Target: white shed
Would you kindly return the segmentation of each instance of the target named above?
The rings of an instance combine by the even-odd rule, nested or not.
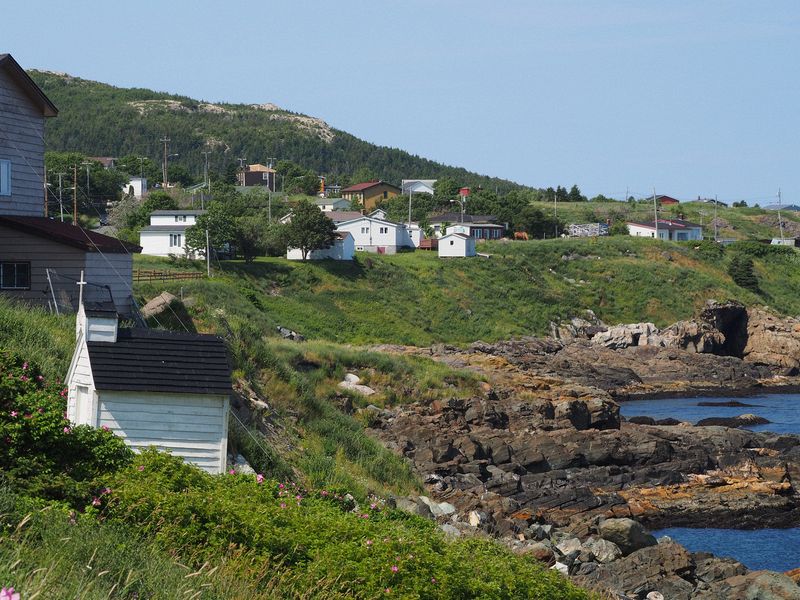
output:
[[[476,256],[475,238],[459,233],[450,233],[440,238],[438,244],[438,254],[440,258],[449,257],[471,257]]]
[[[333,245],[326,249],[314,250],[309,253],[308,260],[321,260],[325,259],[338,260],[353,260],[355,248],[353,236],[346,232],[339,232],[335,232],[336,238]],[[292,260],[302,260],[302,253],[300,249],[292,248],[287,249],[287,259]]]
[[[68,419],[74,423],[107,428],[121,437],[135,452],[153,446],[176,455],[210,473],[223,473],[226,465],[229,401],[231,390],[230,368],[223,339],[210,335],[182,334],[144,329],[118,329],[117,313],[105,306],[80,305],[76,325],[76,346],[66,379],[68,391]]]

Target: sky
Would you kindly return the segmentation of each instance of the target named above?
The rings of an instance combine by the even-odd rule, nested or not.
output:
[[[784,203],[800,202],[800,5],[798,1],[562,0],[285,0],[139,0],[135,2],[30,0],[4,5],[0,52],[10,52],[23,67],[52,70],[123,87],[144,87],[210,101],[277,104],[283,108],[317,117],[364,140],[536,187],[577,184],[585,194],[618,197],[662,193],[682,199],[718,196],[720,200],[773,203],[780,187]]]

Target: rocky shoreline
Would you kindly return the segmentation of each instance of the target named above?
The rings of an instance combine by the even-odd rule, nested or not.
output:
[[[800,587],[787,575],[750,571],[736,561],[688,551],[669,539],[656,543],[640,527],[790,527],[800,525],[800,495],[794,485],[800,475],[800,436],[760,433],[720,426],[654,425],[627,422],[619,415],[619,403],[629,398],[652,398],[682,395],[733,395],[732,391],[800,390],[800,322],[730,303],[709,303],[696,320],[659,330],[646,323],[609,328],[595,319],[579,319],[554,330],[552,338],[528,338],[493,344],[478,342],[465,349],[443,346],[427,349],[393,348],[384,350],[425,354],[450,365],[479,372],[488,380],[483,395],[467,400],[408,404],[389,410],[372,409],[373,435],[410,460],[430,488],[427,500],[401,501],[405,508],[437,519],[451,535],[490,534],[575,578],[582,585],[622,598],[726,599],[731,598],[800,598]],[[613,526],[627,533],[608,534]]]

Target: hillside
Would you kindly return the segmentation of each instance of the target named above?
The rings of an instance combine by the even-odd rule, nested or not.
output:
[[[404,178],[453,178],[461,184],[485,187],[503,192],[520,187],[511,181],[476,174],[461,168],[447,166],[398,149],[373,145],[332,127],[320,119],[291,112],[270,104],[249,105],[205,102],[186,97],[137,88],[127,89],[56,73],[31,70],[29,74],[60,110],[58,117],[48,121],[46,129],[47,150],[56,151],[78,151],[93,156],[146,156],[159,163],[164,149],[158,140],[167,134],[171,139],[169,151],[180,155],[179,163],[199,179],[203,171],[204,151],[210,151],[209,160],[211,170],[221,172],[239,157],[245,157],[252,162],[266,162],[269,157],[291,160],[320,174],[330,175],[334,179],[366,169],[378,177],[397,184]]]

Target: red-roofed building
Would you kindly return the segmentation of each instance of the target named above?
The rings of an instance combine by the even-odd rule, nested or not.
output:
[[[659,204],[663,206],[670,205],[674,205],[679,204],[679,200],[669,196],[665,195],[656,195],[656,199]]]
[[[398,196],[402,190],[399,187],[380,180],[376,180],[368,182],[361,183],[342,189],[341,192],[342,198],[361,205],[364,210],[369,211],[373,210],[379,201]]]

